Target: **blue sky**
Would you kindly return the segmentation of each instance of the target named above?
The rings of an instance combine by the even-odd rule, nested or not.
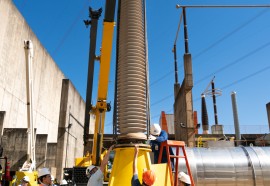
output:
[[[270,100],[270,87],[268,82],[270,74],[270,8],[189,8],[186,10],[187,18],[189,45],[189,50],[192,56],[194,84],[193,91],[193,109],[198,112],[199,123],[201,123],[201,103],[200,96],[215,75],[215,87],[222,90],[222,95],[217,97],[217,107],[219,123],[230,129],[227,133],[233,133],[233,119],[231,99],[231,92],[236,91],[240,128],[242,132],[255,133],[269,133],[266,105]],[[88,53],[89,45],[89,30],[84,25],[83,20],[88,19],[88,5],[96,9],[104,6],[106,0],[49,0],[45,1],[29,0],[13,0],[15,4],[43,45],[66,76],[70,79],[81,95],[85,100],[87,81]],[[270,0],[210,0],[204,1],[200,0],[147,0],[146,5],[149,67],[151,114],[151,122],[158,122],[161,110],[173,115],[174,60],[172,50],[181,13],[181,9],[176,9],[176,4],[187,5],[270,5]],[[177,43],[179,82],[183,81],[183,56],[184,52],[183,25],[181,25]],[[112,57],[108,101],[113,102],[115,62],[115,43]],[[212,97],[206,97],[209,121],[210,125],[214,124]],[[112,133],[112,111],[107,113],[105,124],[106,128],[105,133]],[[99,29],[96,54],[99,55],[99,47],[101,46],[102,16],[99,22]],[[93,103],[95,103],[97,90],[98,64],[95,73],[95,78],[93,96]]]

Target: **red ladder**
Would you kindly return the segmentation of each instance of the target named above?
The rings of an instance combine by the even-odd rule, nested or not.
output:
[[[185,142],[183,141],[178,141],[168,140],[163,142],[162,141],[159,154],[158,163],[162,162],[161,161],[163,149],[165,146],[166,150],[168,163],[167,162],[169,169],[170,173],[171,185],[173,186],[177,186],[178,184],[178,163],[179,158],[184,158],[186,163],[186,168],[187,166],[189,177],[190,175],[191,186],[195,186],[191,171],[188,161],[185,149]],[[173,177],[172,170],[170,158],[176,158],[175,169],[175,177],[173,181]],[[170,155],[169,148],[169,147],[173,147],[176,148],[176,155]],[[181,148],[183,152],[184,156],[180,156],[179,153],[179,148]]]

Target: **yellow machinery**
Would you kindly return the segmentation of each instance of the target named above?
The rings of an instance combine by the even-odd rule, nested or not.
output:
[[[107,151],[102,152],[103,142],[104,127],[105,115],[106,112],[111,110],[110,103],[107,102],[107,97],[109,78],[111,55],[113,39],[114,25],[115,27],[114,16],[116,0],[106,0],[105,16],[103,22],[103,28],[102,43],[100,51],[100,56],[95,56],[95,50],[97,30],[97,21],[100,16],[102,9],[95,11],[90,8],[90,16],[91,20],[84,21],[87,26],[91,24],[90,39],[89,70],[88,75],[87,96],[86,100],[85,127],[85,135],[84,133],[85,147],[84,151],[86,156],[81,158],[76,158],[75,162],[75,166],[73,170],[73,181],[78,182],[82,180],[76,180],[76,177],[82,176],[86,176],[84,171],[88,166],[93,165],[99,166],[102,158]],[[91,105],[92,96],[92,92],[94,61],[97,60],[100,62],[97,99],[96,105]],[[89,138],[88,132],[89,132],[89,114],[93,115],[95,119],[94,135],[93,139],[92,154],[89,153],[89,146],[87,145]],[[106,169],[105,169],[104,180],[108,182],[109,176]],[[79,176],[76,173],[76,169],[80,169],[84,167],[83,171],[79,170]],[[85,178],[84,184],[87,180]]]
[[[96,106],[92,106],[91,111],[95,116],[95,124],[94,139],[92,154],[93,154],[92,161],[93,164],[99,164],[98,160],[101,152],[102,146],[103,136],[104,130],[105,112],[110,110],[110,107],[107,102],[107,97],[109,78],[110,62],[110,58],[112,47],[113,36],[114,22],[104,22],[103,39],[102,47],[101,49],[100,64],[100,68],[99,81],[98,90],[97,101]]]
[[[17,185],[21,184],[21,180],[24,176],[28,176],[30,180],[29,184],[27,185],[33,186],[37,186],[38,184],[37,180],[38,176],[38,175],[37,171],[30,172],[28,171],[17,171],[16,174],[17,178],[12,181],[14,182],[15,180],[16,185]],[[13,185],[12,183],[9,185]]]
[[[104,130],[105,112],[110,110],[110,105],[107,101],[107,94],[108,90],[109,76],[111,56],[113,37],[113,33],[115,24],[113,20],[114,20],[115,0],[107,0],[106,3],[105,17],[103,22],[103,26],[102,45],[100,51],[100,56],[97,58],[100,62],[100,69],[98,87],[97,101],[96,105],[92,105],[90,111],[95,117],[95,124],[93,144],[91,159],[93,165],[99,165],[100,163],[99,159],[101,154],[103,137]]]
[[[140,148],[138,158],[138,175],[140,180],[142,180],[142,174],[144,169],[151,169],[155,171],[158,179],[154,185],[161,186],[171,185],[170,174],[167,164],[158,164],[152,165],[149,152],[151,151],[150,146],[146,144],[149,133],[150,120],[149,113],[149,98],[147,52],[146,38],[145,1],[129,0],[118,1],[118,26],[117,35],[118,33],[117,43],[116,82],[114,106],[115,123],[114,128],[114,134],[118,135],[117,144],[114,149],[115,152],[111,174],[104,172],[104,181],[109,181],[109,186],[127,186],[131,184],[132,172],[132,166],[134,155],[134,145],[139,144]],[[76,160],[76,166],[88,166],[92,164],[99,166],[100,162],[104,129],[105,112],[110,110],[110,106],[107,101],[107,97],[110,65],[113,37],[115,0],[107,0],[106,5],[105,18],[103,24],[103,33],[102,40],[101,55],[97,58],[100,62],[100,68],[97,99],[96,105],[91,105],[90,111],[95,117],[95,124],[92,153],[82,158]],[[90,10],[90,17],[96,19],[100,16],[101,10],[94,12]],[[91,34],[96,27],[91,24]],[[86,24],[93,23],[93,21],[85,21]],[[85,131],[90,129],[85,125]],[[94,41],[95,39],[90,36],[90,40]],[[92,63],[88,65],[93,66],[93,60],[89,63]],[[88,97],[85,102],[92,100]],[[95,13],[94,17],[91,13]],[[93,56],[89,56],[92,60]],[[75,174],[72,178],[76,178]]]
[[[115,155],[113,164],[113,168],[111,174],[109,182],[109,186],[117,186],[130,185],[132,176],[133,176],[133,167],[134,149],[134,145],[117,145],[115,149]],[[155,173],[157,177],[157,179],[154,185],[157,186],[170,186],[171,184],[170,176],[169,171],[167,164],[151,164],[150,155],[149,153],[151,150],[149,145],[145,145],[141,144],[139,149],[138,160],[138,176],[140,180],[141,184],[142,182],[142,174],[144,170],[150,170],[148,169],[154,170]]]

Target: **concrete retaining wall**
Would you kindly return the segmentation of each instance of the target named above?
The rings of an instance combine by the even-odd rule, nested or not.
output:
[[[33,120],[36,131],[36,150],[37,166],[40,167],[46,166],[57,167],[57,172],[65,166],[65,161],[66,154],[64,153],[67,146],[69,154],[68,166],[73,166],[74,161],[74,157],[83,157],[83,127],[85,103],[75,88],[69,80],[66,80],[64,75],[35,35],[29,27],[24,19],[11,0],[0,0],[0,84],[0,120],[0,125],[1,137],[6,140],[3,144],[4,152],[11,162],[11,166],[13,171],[20,167],[25,159],[26,155],[27,139],[26,133],[27,125],[26,86],[26,63],[24,49],[24,40],[32,40],[34,46],[33,71]],[[66,130],[70,122],[72,126],[69,130],[69,136]],[[62,104],[63,99],[60,95],[68,97]],[[56,161],[61,159],[62,163],[57,165]],[[62,86],[68,86],[63,90]],[[63,145],[59,147],[58,143]]]
[[[38,134],[48,134],[48,142],[57,142],[57,130],[51,130],[58,124],[59,116],[60,98],[61,94],[62,80],[65,78],[63,73],[59,69],[56,64],[41,44],[38,39],[29,27],[22,16],[10,0],[2,0],[0,6],[1,27],[0,28],[0,65],[0,111],[6,111],[4,124],[3,128],[27,128],[27,123],[26,116],[27,112],[26,101],[26,63],[24,49],[24,40],[32,40],[34,46],[33,71],[33,121]]]

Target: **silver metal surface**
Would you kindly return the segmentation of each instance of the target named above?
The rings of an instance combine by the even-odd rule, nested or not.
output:
[[[270,186],[270,147],[242,147],[214,148],[186,148],[187,155],[194,181],[197,186],[263,186]],[[179,171],[187,172],[184,159],[180,159],[179,167]]]

